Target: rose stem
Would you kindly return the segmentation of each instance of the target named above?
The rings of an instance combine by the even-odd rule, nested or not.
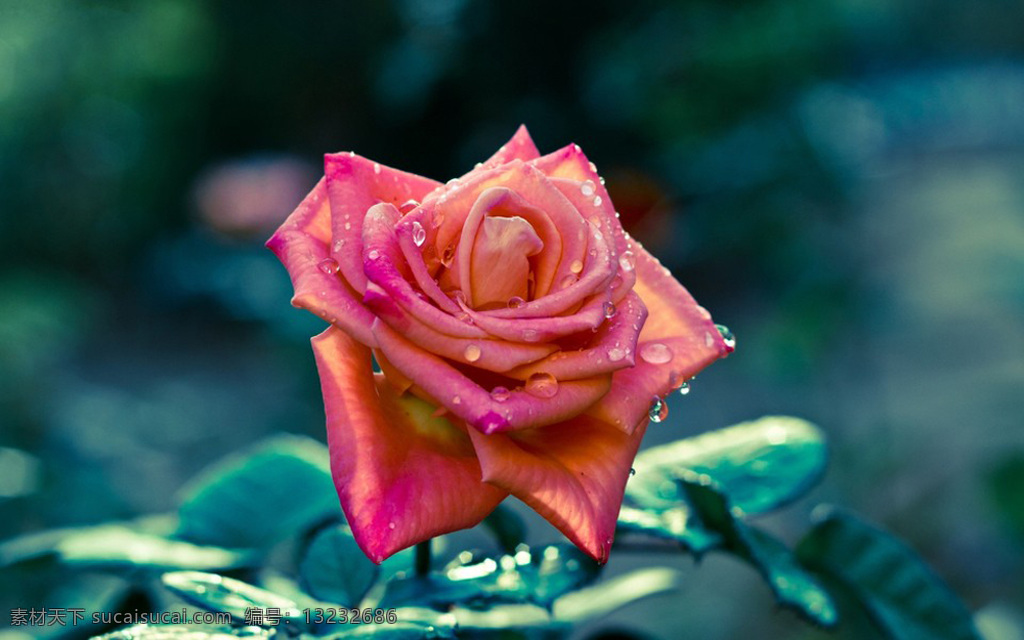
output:
[[[428,575],[430,571],[431,559],[431,539],[428,539],[415,545],[415,574],[419,577],[424,577]]]

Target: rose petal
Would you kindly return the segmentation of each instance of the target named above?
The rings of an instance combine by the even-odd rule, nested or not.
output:
[[[531,267],[529,258],[538,254],[544,249],[544,244],[528,221],[519,216],[507,217],[491,215],[484,218],[472,246],[470,277],[470,287],[462,290],[470,307],[484,307],[495,304],[505,307],[511,298],[526,299],[529,295],[529,275]]]
[[[328,199],[325,180],[322,178],[266,244],[271,249],[288,270],[294,287],[293,305],[310,311],[327,321],[340,327],[365,345],[375,346],[375,339],[369,329],[374,317],[347,284],[336,272],[336,263],[329,252],[331,207]]]
[[[378,286],[380,290],[372,290],[369,286],[365,289],[377,313],[388,313],[392,317],[400,316],[399,307],[415,320],[446,336],[483,339],[489,338],[485,332],[438,309],[419,296],[398,267],[405,262],[397,240],[393,212],[389,214],[382,212],[395,209],[392,205],[383,203],[371,208],[365,219],[363,237],[365,246],[363,268],[370,282]],[[394,309],[386,309],[381,305],[388,305]],[[382,290],[387,296],[380,296]]]
[[[458,362],[469,364],[477,368],[499,373],[540,360],[556,351],[558,346],[548,344],[529,344],[490,339],[457,337],[441,333],[430,325],[419,321],[400,306],[395,304],[389,296],[375,284],[371,282],[364,295],[364,303],[382,320],[416,346],[433,354]]]
[[[545,342],[555,340],[581,332],[595,330],[605,320],[604,302],[608,300],[607,294],[599,294],[592,297],[579,309],[570,315],[540,318],[524,318],[510,319],[489,315],[486,311],[478,312],[463,305],[463,310],[474,323],[490,335],[512,341]]]
[[[468,430],[479,457],[485,480],[509,492],[538,512],[576,544],[599,562],[607,561],[614,535],[618,515],[630,469],[644,432],[643,426],[628,434],[591,418],[580,416],[566,422],[539,429],[522,430],[506,434],[486,435]]]
[[[381,350],[394,368],[413,381],[440,404],[481,432],[490,433],[548,425],[576,416],[592,405],[606,393],[611,379],[610,375],[559,383],[557,394],[550,398],[538,398],[522,390],[512,390],[504,401],[493,398],[490,389],[484,389],[443,359],[417,347],[378,318],[372,328]]]
[[[704,336],[689,335],[682,337],[657,339],[638,343],[637,350],[638,356],[635,367],[615,372],[610,392],[587,410],[587,414],[629,433],[647,418],[652,399],[656,396],[662,397],[678,388],[681,383],[691,378],[723,354],[714,345],[707,347]],[[650,349],[652,345],[660,345],[652,348],[662,355],[667,348],[672,358],[664,363],[647,362],[644,358],[645,349]]]
[[[580,278],[567,287],[550,293],[542,298],[531,300],[517,308],[495,309],[480,312],[490,317],[515,319],[530,318],[548,318],[575,312],[576,308],[596,292],[604,290],[609,284],[616,272],[616,265],[610,258],[609,248],[605,237],[596,226],[588,223],[587,228],[589,232],[588,252]]]
[[[635,293],[630,292],[618,306],[615,316],[602,325],[587,348],[576,350],[562,350],[540,360],[507,372],[507,376],[526,381],[534,373],[548,373],[560,381],[586,378],[613,372],[634,365],[637,352],[637,339],[648,312]]]
[[[360,295],[365,290],[366,280],[362,267],[361,244],[363,220],[368,209],[379,202],[387,202],[399,205],[411,199],[420,200],[441,185],[436,181],[413,174],[390,168],[352,153],[325,154],[325,174],[328,194],[331,204],[332,257],[338,262],[342,274]]]
[[[372,374],[370,352],[333,327],[312,340],[321,381],[326,413],[332,472],[341,504],[358,546],[377,564],[397,551],[440,534],[476,525],[507,495],[505,491],[481,482],[481,470],[467,434],[446,420],[429,416],[434,408],[408,395],[399,397],[380,374]]]

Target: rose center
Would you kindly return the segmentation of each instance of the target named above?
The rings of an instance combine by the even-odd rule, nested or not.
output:
[[[512,298],[528,299],[530,292],[531,257],[542,252],[544,244],[530,223],[522,217],[516,216],[509,217],[488,215],[483,220],[476,234],[470,260],[470,287],[466,294],[468,303],[475,309],[505,307]]]

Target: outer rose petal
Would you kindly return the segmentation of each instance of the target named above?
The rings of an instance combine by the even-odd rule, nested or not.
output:
[[[374,316],[361,302],[348,285],[338,274],[320,268],[329,257],[331,208],[327,196],[325,180],[321,180],[266,244],[288,269],[295,292],[291,302],[294,306],[307,309],[332,324],[336,324],[365,345],[375,346],[375,339],[369,329]]]
[[[440,534],[476,525],[507,495],[505,491],[482,482],[480,467],[467,434],[444,419],[429,417],[434,408],[410,396],[398,396],[379,374],[373,375],[369,350],[332,327],[312,340],[324,397],[332,472],[342,506],[357,543],[370,559],[378,563],[399,550]]]
[[[508,491],[534,509],[599,562],[605,562],[608,557],[629,471],[645,430],[646,422],[629,434],[594,419],[581,416],[564,423],[506,434],[485,435],[469,429],[469,433],[477,452],[486,481]]]
[[[379,202],[384,202],[399,205],[411,199],[418,200],[441,185],[433,180],[387,167],[352,153],[325,154],[325,174],[328,195],[331,203],[332,256],[339,263],[341,272],[356,291],[361,294],[365,291],[366,281],[362,268],[362,244],[361,240],[363,221],[368,209]]]

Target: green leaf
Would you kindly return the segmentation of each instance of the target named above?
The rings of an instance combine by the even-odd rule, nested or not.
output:
[[[167,572],[161,578],[165,587],[189,603],[209,611],[229,613],[236,621],[246,621],[246,609],[280,609],[282,623],[287,619],[299,623],[301,619],[300,608],[298,604],[287,598],[236,579],[221,576],[217,574],[194,571]]]
[[[577,591],[570,592],[558,599],[553,606],[556,620],[577,624],[605,616],[622,607],[648,597],[678,590],[682,582],[682,574],[674,570],[658,567],[652,567],[634,571]]]
[[[229,547],[254,548],[266,547],[298,531],[306,530],[330,517],[340,517],[341,513],[329,468],[328,453],[325,446],[309,438],[285,435],[269,439],[242,453],[233,455],[215,464],[187,487],[179,510],[180,523],[177,535],[191,542]]]
[[[162,625],[139,624],[124,629],[94,637],[92,640],[232,640],[238,638],[247,638],[253,640],[272,638],[277,635],[275,630],[249,626],[242,628],[235,628],[224,626]]]
[[[682,473],[689,472],[707,475],[729,496],[731,505],[749,513],[762,513],[786,504],[806,493],[820,479],[827,462],[827,450],[823,435],[817,427],[801,419],[782,416],[770,416],[643,451],[637,456],[634,465],[636,472],[626,486],[626,499],[636,506],[655,511],[677,508],[683,497],[677,480]]]
[[[966,607],[930,568],[905,544],[847,512],[825,509],[818,517],[818,522],[799,544],[795,552],[801,563],[842,583],[853,593],[888,637],[897,640],[978,640],[980,636]]]
[[[499,602],[530,603],[548,607],[560,596],[592,581],[600,570],[600,566],[573,545],[549,545],[532,554],[523,544],[514,555],[504,555],[498,558],[476,558],[466,551],[442,572],[436,572],[426,577],[396,578],[389,583],[381,606],[392,606],[408,603],[425,604],[436,607],[446,607],[457,604],[479,607]]]
[[[343,525],[338,525],[320,531],[308,546],[300,565],[300,577],[303,587],[312,595],[320,600],[349,607],[357,605],[377,578],[380,568],[368,559],[356,543],[349,528]]]
[[[1024,485],[1024,452],[1017,452],[1004,459],[987,474],[988,495],[991,501],[998,510],[999,516],[1009,531],[1020,539],[1024,539],[1024,493],[1021,489]]]
[[[716,548],[723,543],[720,535],[705,528],[696,518],[692,517],[690,508],[684,504],[676,507],[659,511],[638,509],[624,505],[620,510],[617,527],[619,532],[644,534],[681,543],[693,554],[699,556],[709,550]]]
[[[505,503],[501,503],[494,511],[483,520],[483,525],[494,534],[505,553],[514,553],[516,547],[524,542],[526,538],[526,526],[522,519],[512,508]]]
[[[177,569],[220,570],[247,565],[251,560],[250,555],[238,551],[210,546],[202,546],[140,531],[123,525],[101,525],[97,526],[54,530],[15,538],[0,545],[0,566],[49,555],[61,562],[85,568],[120,570],[143,568],[160,570]]]
[[[722,535],[726,543],[726,549],[752,565],[764,578],[781,606],[791,609],[808,620],[824,627],[833,627],[839,618],[836,606],[828,592],[808,573],[797,562],[792,552],[781,542],[766,532],[753,527],[738,518],[739,512],[731,508],[725,495],[708,481],[694,475],[682,480],[684,489],[691,504],[706,526]]]

